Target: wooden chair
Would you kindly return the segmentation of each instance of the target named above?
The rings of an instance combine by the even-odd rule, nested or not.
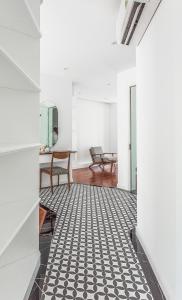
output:
[[[50,233],[51,232],[53,236],[55,223],[56,219],[56,215],[55,212],[54,212],[48,208],[41,204],[40,203],[39,212],[39,216],[40,234],[42,235],[46,235]]]
[[[68,151],[66,152],[56,151],[52,153],[52,156],[51,163],[50,167],[42,168],[40,170],[40,188],[41,190],[42,177],[42,173],[44,173],[50,176],[50,179],[51,191],[53,195],[53,176],[57,176],[58,178],[58,186],[59,184],[59,179],[60,175],[67,175],[68,181],[68,187],[70,191],[70,188],[70,152]],[[59,167],[61,166],[56,166],[54,162],[54,159],[59,160],[63,160],[67,159],[67,168]]]
[[[45,220],[47,212],[46,210],[41,207],[39,207],[39,231],[41,231],[41,229]]]
[[[102,149],[102,147],[92,147],[89,149],[92,160],[92,164],[89,166],[90,170],[93,166],[97,165],[102,168],[104,168],[105,165],[111,165],[111,172],[113,171],[113,167],[117,162],[117,158],[113,155],[116,155],[116,153],[104,153]],[[111,155],[111,157],[105,156],[106,155]]]

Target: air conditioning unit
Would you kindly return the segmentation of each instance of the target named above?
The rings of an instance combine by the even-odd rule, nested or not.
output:
[[[120,44],[128,45],[132,44],[136,46],[137,45],[139,44],[147,29],[152,19],[162,0],[121,0],[121,3],[118,17],[117,22],[116,32],[117,36],[117,43]]]

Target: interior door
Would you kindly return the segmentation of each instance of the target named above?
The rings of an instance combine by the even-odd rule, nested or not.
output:
[[[132,86],[131,88],[130,86],[130,149],[131,153],[130,157],[131,175],[131,191],[135,193],[137,192],[137,132],[136,123],[137,125],[136,118],[136,86]]]

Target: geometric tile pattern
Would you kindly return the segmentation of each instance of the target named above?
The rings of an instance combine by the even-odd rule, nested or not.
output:
[[[45,234],[39,236],[39,248],[41,255],[40,267],[33,285],[32,290],[29,296],[28,300],[40,300],[41,298],[42,291],[45,275],[47,264],[49,253],[52,236],[51,234]]]
[[[65,185],[54,188],[54,194],[52,195],[50,189],[44,189],[41,193],[41,203],[55,212],[57,217],[54,234],[51,244],[45,279],[44,280],[41,300],[46,300],[73,299],[80,300],[84,299],[107,300],[113,299],[140,300],[153,300],[151,292],[130,239],[129,232],[136,224],[136,196],[127,192],[114,188],[108,188],[77,184],[72,184],[70,193]]]

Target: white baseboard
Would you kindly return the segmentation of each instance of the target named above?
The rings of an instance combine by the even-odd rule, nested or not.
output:
[[[130,189],[129,189],[125,186],[123,186],[118,183],[117,186],[117,188],[123,190],[127,192],[131,192]]]
[[[90,166],[91,162],[81,162],[77,161],[76,163],[76,161],[72,163],[72,167],[73,169],[88,168]]]
[[[172,300],[172,299],[174,300],[175,299],[169,296],[170,295],[168,287],[163,284],[161,280],[158,272],[156,268],[153,260],[145,244],[143,239],[142,238],[139,230],[137,226],[136,229],[136,235],[149,261],[153,271],[162,290],[167,300]]]

